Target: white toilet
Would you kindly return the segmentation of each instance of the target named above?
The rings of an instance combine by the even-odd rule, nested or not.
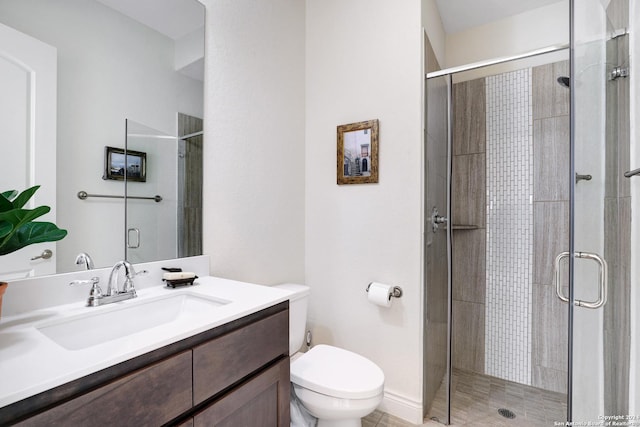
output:
[[[291,380],[294,393],[308,412],[318,419],[317,427],[361,427],[361,418],[373,412],[381,402],[383,397],[384,375],[381,369],[371,361],[350,351],[327,345],[316,345],[305,353],[297,353],[301,346],[305,335],[307,310],[310,287],[291,283],[275,286],[290,292],[290,334]]]

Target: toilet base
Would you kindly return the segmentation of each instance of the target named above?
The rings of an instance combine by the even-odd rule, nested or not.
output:
[[[373,397],[364,399],[343,399],[324,395],[304,388],[292,383],[294,393],[297,398],[309,413],[318,419],[317,427],[361,427],[361,418],[366,416],[374,411],[382,401],[382,393]]]
[[[317,427],[362,427],[361,419],[337,420],[324,420],[318,419]]]

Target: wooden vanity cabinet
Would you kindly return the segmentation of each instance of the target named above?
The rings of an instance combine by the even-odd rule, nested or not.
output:
[[[191,351],[187,351],[132,373],[112,382],[25,420],[17,425],[24,426],[98,426],[117,425],[158,426],[166,423],[192,408],[192,364]]]
[[[194,427],[225,426],[264,427],[289,426],[290,365],[288,354],[288,334],[278,333],[284,329],[288,331],[288,310],[232,332],[226,335],[193,348],[193,379],[194,403],[202,408],[194,419]],[[228,393],[219,394],[233,384],[238,384]],[[246,378],[240,385],[238,379]],[[212,400],[210,396],[220,396]]]
[[[138,357],[104,370],[0,409],[0,425],[43,426],[74,426],[78,425],[123,426],[208,426],[283,427],[290,425],[289,401],[290,395],[288,344],[288,301]]]
[[[207,406],[194,416],[193,427],[207,427],[211,426],[226,427],[235,427],[239,426],[256,427],[290,426],[289,405],[290,382],[289,375],[289,358],[282,360],[236,388],[232,392]],[[281,398],[287,394],[287,399]]]

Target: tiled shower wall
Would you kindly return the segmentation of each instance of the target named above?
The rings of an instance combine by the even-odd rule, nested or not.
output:
[[[202,225],[203,163],[202,159],[203,145],[203,135],[179,140],[179,149],[181,154],[179,158],[179,184],[180,190],[179,221],[178,257],[184,257],[203,254],[202,241]],[[180,113],[178,113],[178,127],[179,135],[189,135],[203,130],[203,120],[199,118]]]
[[[533,282],[532,309],[532,385],[554,391],[566,392],[567,362],[567,305],[561,302],[556,295],[553,280],[553,265],[556,254],[568,250],[569,228],[569,169],[570,156],[569,143],[569,90],[556,83],[557,76],[569,76],[569,66],[567,61],[532,68],[533,104],[533,149],[534,167],[533,174],[534,184],[533,203],[534,237]]]
[[[487,251],[485,319],[485,374],[525,384],[531,384],[531,324],[532,265],[533,261],[533,208],[532,203],[533,185],[531,68],[492,76],[486,78],[487,186],[486,190],[487,222]]]
[[[607,82],[607,108],[608,112],[606,128],[606,175],[604,217],[604,256],[610,266],[608,273],[608,301],[604,308],[604,346],[605,350],[604,359],[605,415],[629,414],[629,391],[631,363],[630,357],[631,317],[631,287],[635,285],[631,278],[631,209],[632,205],[629,179],[624,177],[623,173],[636,167],[630,163],[630,78],[622,78]],[[629,35],[615,38],[607,42],[607,63],[626,65],[629,58]],[[615,28],[629,28],[629,0],[610,1],[607,10],[607,15]]]
[[[567,63],[557,63],[455,84],[453,91],[453,202],[452,222],[454,226],[453,247],[453,363],[455,368],[486,374],[555,391],[565,392],[566,310],[555,296],[552,286],[552,264],[556,254],[567,249],[568,235],[568,163],[569,147],[568,124],[568,91],[556,83],[556,78],[567,73]]]

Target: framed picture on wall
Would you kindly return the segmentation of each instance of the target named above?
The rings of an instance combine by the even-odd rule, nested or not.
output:
[[[337,126],[337,185],[348,184],[378,183],[378,142],[379,124],[377,119]]]
[[[105,167],[103,179],[108,180],[124,180],[126,172],[126,181],[131,181],[146,182],[146,153],[138,151],[126,150],[126,155],[124,149],[106,146],[105,149]]]

